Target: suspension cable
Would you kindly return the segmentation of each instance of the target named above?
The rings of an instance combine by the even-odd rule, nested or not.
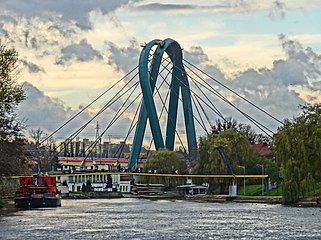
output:
[[[196,95],[192,96],[192,100],[194,104],[195,108],[196,109],[201,121],[202,125],[201,126],[205,131],[208,136],[209,134],[209,133],[206,128],[205,124],[202,118],[198,107],[195,102],[195,96]]]
[[[266,134],[271,137],[271,135],[266,132],[263,128],[272,133],[273,135],[273,131],[268,128],[243,111],[234,104],[231,102],[216,90],[203,79],[200,77],[193,71],[187,66],[189,69],[190,70],[204,82],[207,84],[205,86],[204,84],[197,82],[198,83],[215,95],[225,102],[230,105],[238,111],[249,120],[262,131]],[[195,79],[194,81],[196,81]]]
[[[283,124],[282,121],[281,121],[255,104],[245,98],[239,94],[235,91],[223,84],[205,72],[188,61],[184,59],[183,60],[195,68],[208,77],[212,80],[214,81],[225,88],[233,93],[239,97],[243,100],[245,101],[270,117],[276,121],[282,124]]]
[[[264,130],[261,128],[263,127],[272,133],[274,132],[264,126],[253,118],[251,117],[247,114],[238,108],[224,97],[224,96],[219,93],[218,93],[224,101],[228,103],[241,113],[241,114],[247,118],[254,124],[262,131],[266,134],[271,137],[271,135],[269,134]],[[188,86],[184,83],[178,78],[176,77],[181,83],[184,86],[190,89],[191,92],[193,92],[190,88],[189,86]],[[218,95],[214,93],[215,91],[217,92],[214,88],[213,91],[212,91],[207,88],[210,92],[211,91],[213,94]],[[184,65],[185,66],[189,68],[194,74],[198,76],[195,72],[191,70],[188,66]],[[185,75],[186,73],[189,77],[190,75],[186,72],[185,70]],[[179,69],[180,70],[183,74],[183,69]],[[198,78],[202,79],[205,82],[201,77]],[[259,125],[263,126],[261,127],[257,125]],[[212,88],[212,86],[209,87]],[[176,67],[178,66],[173,66]]]
[[[68,144],[86,128],[92,121],[102,113],[109,107],[115,103],[118,99],[127,93],[130,89],[131,88],[129,88],[122,93],[121,92],[134,80],[138,73],[136,73],[134,77],[133,77],[121,88],[119,92],[118,92],[101,108],[98,113],[97,113],[90,119],[81,127],[72,134],[66,139],[68,139],[67,144]],[[63,142],[57,147],[58,149],[63,143]],[[58,154],[63,150],[62,148]],[[136,82],[133,86],[138,83]]]
[[[187,85],[181,81],[177,76],[173,76],[177,79],[178,79],[178,81],[190,90],[190,92],[197,95],[196,92],[194,92],[189,86],[185,86]],[[193,113],[193,117],[202,128],[202,124],[194,114]],[[178,96],[178,99],[182,102],[183,102],[181,98],[180,98],[178,93],[177,92],[173,92]],[[214,111],[213,108],[206,103],[210,109],[211,108],[215,113],[215,109]],[[170,86],[170,85],[166,80],[167,85]],[[205,102],[201,97],[199,97],[201,100]],[[206,129],[202,129],[206,132],[208,131]],[[188,108],[187,111],[189,111]],[[223,118],[224,120],[224,117]]]
[[[119,109],[113,118],[96,140],[88,147],[86,151],[89,149],[89,151],[84,160],[86,160],[90,154],[93,150],[93,149],[97,144],[99,140],[106,132],[119,118],[136,100],[141,94],[141,93],[137,95],[131,103],[121,112],[121,111],[124,107],[126,103],[127,103],[131,96],[135,91],[138,85],[138,81],[137,83],[136,81],[134,89],[132,91],[129,95],[126,100]]]
[[[134,68],[123,77],[120,79],[110,87],[101,94],[91,102],[84,107],[83,109],[73,116],[67,121],[52,133],[49,135],[38,144],[40,145],[44,142],[50,138],[56,133],[62,129],[64,127],[70,122],[78,116],[89,107],[99,99],[113,88],[119,83],[122,81],[139,67],[137,66]]]

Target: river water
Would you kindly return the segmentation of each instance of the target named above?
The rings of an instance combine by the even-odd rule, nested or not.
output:
[[[84,239],[210,239],[321,239],[321,208],[306,208],[286,207],[279,205],[256,204],[250,203],[235,203],[231,202],[223,203],[198,202],[178,200],[173,201],[163,200],[153,201],[144,199],[128,198],[118,199],[63,200],[62,207],[56,208],[18,211],[10,215],[0,217],[0,239]]]

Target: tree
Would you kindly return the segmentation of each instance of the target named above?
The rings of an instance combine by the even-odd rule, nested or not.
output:
[[[234,129],[226,129],[221,131],[220,131],[200,138],[199,142],[198,157],[197,164],[193,169],[193,173],[200,174],[226,174],[227,170],[224,162],[221,158],[217,149],[215,149],[219,146],[224,146],[226,155],[230,161],[232,168],[236,171],[240,165],[244,166],[248,160],[252,158],[254,154],[252,150],[248,139],[245,134]],[[213,180],[215,179],[205,179],[209,184],[209,191],[213,190],[220,185],[221,190],[219,192],[224,193],[227,182],[223,179]]]
[[[112,188],[112,184],[113,186],[112,181],[113,183],[111,175],[109,174],[108,173],[107,178],[106,188]]]
[[[86,188],[85,192],[92,192],[93,190],[92,185],[90,180],[87,180],[86,184]]]
[[[144,163],[143,168],[146,172],[147,171],[151,170],[152,172],[156,171],[158,173],[172,173],[177,171],[180,173],[185,173],[187,169],[186,161],[182,155],[176,152],[165,149],[160,149],[162,150],[159,150],[154,154],[148,158],[147,162]]]
[[[276,153],[276,159],[281,171],[281,175],[283,179],[283,200],[285,204],[296,202],[301,197],[305,197],[307,193],[313,189],[316,182],[321,180],[321,109],[321,104],[317,104],[315,105],[309,105],[301,106],[303,113],[292,121],[286,120],[283,125],[274,136],[274,141]]]
[[[28,154],[35,158],[39,160],[38,163],[39,164],[38,169],[41,172],[46,172],[54,170],[56,170],[59,164],[58,158],[55,147],[55,143],[52,137],[48,138],[44,131],[39,128],[37,129],[32,129],[29,133],[29,135]]]
[[[26,158],[23,153],[23,148],[25,144],[25,140],[22,134],[23,125],[22,122],[17,119],[15,112],[16,108],[20,102],[24,100],[25,96],[21,87],[16,81],[18,64],[18,55],[15,49],[8,49],[0,40],[0,174],[6,175],[23,173],[27,167],[27,163]]]
[[[198,155],[199,157],[196,165],[193,172],[201,173],[222,174],[227,172],[226,167],[217,150],[215,149],[219,146],[224,146],[226,154],[230,160],[231,164],[234,169],[240,165],[244,165],[248,159],[250,159],[253,155],[250,144],[247,138],[244,134],[233,129],[227,129],[227,130],[220,132],[217,134],[211,134],[200,138]]]
[[[227,118],[223,120],[219,119],[215,120],[215,125],[212,126],[212,134],[217,134],[226,130],[232,129],[242,133],[246,136],[251,144],[260,143],[270,144],[272,141],[271,137],[262,134],[258,134],[256,133],[252,130],[250,125],[239,123],[234,119],[230,117]]]
[[[154,173],[187,173],[187,164],[185,159],[183,155],[177,152],[165,149],[161,149],[154,154],[148,157],[147,163],[146,161],[143,166],[143,170],[146,172],[150,171]],[[169,177],[151,177],[147,176],[144,180],[148,183],[160,183],[164,184],[168,187],[172,187],[183,184],[185,179],[181,177],[177,177],[173,178]]]

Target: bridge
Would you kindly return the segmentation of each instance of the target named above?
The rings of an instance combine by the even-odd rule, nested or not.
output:
[[[226,121],[223,113],[219,110],[218,103],[227,105],[237,112],[238,116],[242,116],[267,136],[271,136],[273,131],[238,107],[221,93],[217,89],[219,88],[231,94],[268,118],[281,123],[278,119],[225,85],[189,61],[183,58],[182,48],[177,41],[170,39],[161,40],[155,39],[144,45],[139,58],[139,64],[111,86],[45,139],[42,143],[53,137],[95,103],[105,97],[110,97],[93,117],[72,133],[66,140],[57,147],[63,151],[87,128],[93,125],[93,122],[101,118],[103,122],[107,122],[103,131],[99,132],[98,121],[97,126],[96,139],[80,153],[78,148],[77,157],[81,155],[85,160],[90,158],[93,151],[97,151],[97,146],[101,148],[101,139],[106,136],[113,126],[117,128],[117,123],[122,120],[125,114],[127,120],[131,120],[126,133],[122,142],[126,144],[131,136],[133,138],[127,165],[129,170],[137,170],[142,146],[147,144],[146,131],[149,124],[150,138],[148,150],[153,147],[157,150],[165,148],[171,150],[179,143],[181,147],[190,161],[196,161],[197,143],[197,135],[209,134],[213,125],[211,119],[219,118]],[[215,175],[163,174],[154,174],[158,176],[206,177],[231,178],[264,178],[268,175],[239,175],[223,174]],[[105,112],[111,111],[112,108],[115,114],[107,120],[103,118]],[[148,173],[126,172],[126,174],[141,175],[148,175]],[[118,130],[124,132],[124,128]],[[123,150],[121,145],[119,151]],[[183,134],[183,127],[186,129]]]

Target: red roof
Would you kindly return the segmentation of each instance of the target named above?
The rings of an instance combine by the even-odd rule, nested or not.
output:
[[[254,145],[250,145],[252,146],[252,150],[256,153],[262,156],[272,156],[273,154],[272,149],[271,151],[272,145],[273,144],[252,144]]]

